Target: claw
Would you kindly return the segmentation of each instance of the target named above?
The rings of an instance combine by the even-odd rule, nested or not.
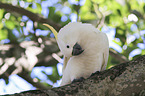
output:
[[[96,73],[92,73],[90,77],[96,75],[94,74],[99,74],[101,72],[99,71],[94,72]]]
[[[75,79],[71,82],[73,83],[77,82],[81,82],[85,79],[82,77],[78,78],[80,79]]]

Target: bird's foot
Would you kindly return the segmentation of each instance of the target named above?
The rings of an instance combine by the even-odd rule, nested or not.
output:
[[[92,73],[90,77],[95,75],[96,74],[100,73],[100,71],[96,71],[95,73]]]
[[[72,83],[77,82],[81,82],[85,79],[82,77],[78,78],[80,79],[74,79],[72,82]]]

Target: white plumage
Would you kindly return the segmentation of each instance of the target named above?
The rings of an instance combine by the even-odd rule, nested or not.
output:
[[[78,79],[81,77],[87,78],[93,73],[97,71],[105,70],[106,68],[107,63],[109,54],[109,46],[108,39],[105,33],[101,32],[93,26],[94,25],[78,22],[76,23],[70,23],[60,29],[59,33],[58,33],[56,38],[60,49],[64,56],[63,73],[62,79],[61,86],[71,83],[74,79]]]

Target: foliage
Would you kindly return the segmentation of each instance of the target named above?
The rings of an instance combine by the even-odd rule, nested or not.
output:
[[[145,12],[145,4],[143,0],[95,0],[68,0],[70,1],[64,0],[22,0],[0,0],[0,4],[11,4],[15,6],[21,6],[16,9],[22,8],[36,14],[36,19],[35,16],[31,17],[25,15],[25,11],[11,10],[7,10],[7,8],[1,7],[0,12],[0,34],[1,46],[7,45],[8,49],[2,47],[0,50],[0,61],[1,71],[4,64],[8,64],[8,67],[14,66],[12,71],[5,70],[4,72],[0,73],[0,77],[8,81],[8,78],[13,72],[16,68],[21,68],[21,71],[15,73],[24,78],[21,74],[24,70],[30,74],[31,74],[33,67],[39,66],[52,67],[52,74],[48,75],[45,71],[41,71],[43,75],[46,75],[48,79],[54,83],[61,78],[61,74],[59,74],[59,70],[57,70],[57,64],[60,59],[57,62],[54,58],[58,56],[62,57],[56,44],[55,40],[51,39],[53,35],[47,28],[42,25],[42,23],[48,23],[39,21],[41,17],[42,18],[46,19],[53,24],[56,24],[57,30],[69,22],[78,20],[84,22],[90,23],[97,27],[104,32],[109,34],[113,34],[111,30],[113,29],[115,33],[113,37],[108,36],[113,44],[116,44],[117,48],[111,46],[110,48],[119,52],[123,56],[130,60],[131,60],[135,57],[145,54]],[[112,56],[109,56],[108,68],[116,64],[121,63]],[[36,76],[34,76],[38,81],[43,82],[47,86],[54,84],[48,84],[40,78]],[[7,63],[7,60],[13,58],[13,62]],[[27,54],[32,52],[33,58]],[[33,48],[39,49],[33,53]],[[19,62],[23,59],[25,63]],[[118,51],[118,47],[122,51]],[[38,88],[40,87],[31,84]],[[31,41],[31,44],[27,43]],[[7,75],[3,73],[9,73]],[[10,47],[9,45],[14,45]],[[34,18],[32,19],[29,18]],[[19,67],[18,66],[19,63]]]

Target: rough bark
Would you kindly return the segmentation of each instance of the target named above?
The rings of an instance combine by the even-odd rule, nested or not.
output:
[[[141,56],[135,60],[120,64],[107,70],[101,72],[97,72],[93,74],[89,78],[82,81],[75,82],[71,84],[64,86],[56,88],[53,88],[49,90],[32,90],[24,92],[11,95],[12,96],[145,96],[145,55],[143,56]]]

